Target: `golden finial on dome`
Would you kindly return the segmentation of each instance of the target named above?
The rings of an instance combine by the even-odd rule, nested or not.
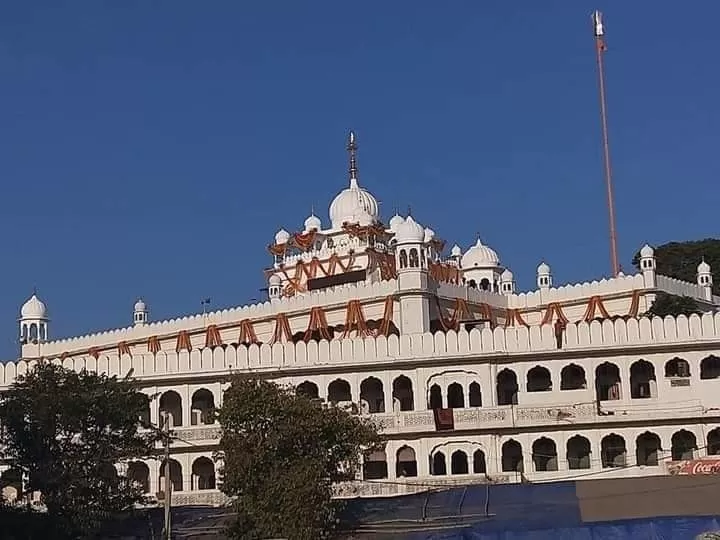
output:
[[[357,172],[358,174],[356,159],[357,145],[355,139],[355,133],[351,130],[348,137],[347,151],[349,152],[349,171],[350,187],[357,187]]]

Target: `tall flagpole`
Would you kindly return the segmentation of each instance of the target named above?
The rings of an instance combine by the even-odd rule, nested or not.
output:
[[[620,271],[618,259],[614,201],[608,137],[607,112],[605,89],[603,56],[606,49],[604,38],[604,29],[602,21],[602,14],[596,10],[592,16],[596,46],[599,88],[600,107],[604,161],[605,178],[609,219],[610,251],[613,276],[617,276]]]

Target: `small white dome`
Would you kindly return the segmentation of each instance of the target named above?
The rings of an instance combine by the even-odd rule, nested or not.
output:
[[[452,247],[451,252],[451,256],[454,257],[460,257],[462,254],[462,249],[456,244]]]
[[[540,275],[547,275],[551,273],[551,269],[550,269],[549,265],[544,262],[541,262],[539,266],[537,268],[537,274]]]
[[[641,249],[640,252],[640,256],[644,258],[650,258],[654,256],[654,250],[649,244],[645,244]]]
[[[312,213],[304,222],[304,228],[305,232],[308,232],[314,230],[318,231],[322,229],[322,223],[320,219]]]
[[[704,258],[700,263],[697,268],[697,273],[700,274],[706,274],[711,273],[711,268],[709,264],[705,262]]]
[[[269,278],[268,282],[270,286],[277,286],[281,285],[282,280],[280,276],[276,274],[272,274]]]
[[[499,266],[499,258],[496,252],[491,248],[482,244],[481,240],[479,238],[476,243],[466,251],[461,260],[461,265],[463,269],[478,267],[493,268]]]
[[[425,236],[425,229],[410,216],[408,216],[402,224],[398,226],[395,238],[398,244],[403,243],[423,243]]]
[[[138,299],[134,306],[134,311],[137,312],[142,312],[146,311],[146,306],[145,302],[141,299]]]
[[[281,229],[276,233],[275,238],[275,242],[277,245],[281,245],[287,243],[290,238],[290,233],[284,229]]]
[[[36,294],[33,294],[23,305],[21,308],[21,319],[46,319],[47,315],[46,305],[41,301],[40,301]]]
[[[368,226],[374,223],[375,219],[367,212],[363,210],[356,217],[357,223],[361,226]]]
[[[501,282],[512,282],[514,278],[513,274],[509,269],[505,269],[501,274],[500,278]]]
[[[389,229],[394,233],[396,233],[399,226],[401,224],[405,221],[403,217],[397,214],[390,219],[389,224]]]
[[[363,213],[367,214],[373,222],[377,221],[379,214],[379,206],[377,201],[374,196],[364,189],[359,187],[357,180],[353,178],[350,182],[350,186],[339,193],[332,202],[329,209],[330,220],[334,229],[340,229],[345,222],[350,223],[358,223]]]
[[[425,228],[424,235],[424,242],[427,243],[431,241],[435,236],[435,232],[431,229],[429,228]]]

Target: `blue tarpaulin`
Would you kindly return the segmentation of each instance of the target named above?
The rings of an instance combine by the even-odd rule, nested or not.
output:
[[[699,534],[711,531],[720,531],[720,521],[717,516],[668,517],[596,522],[583,522],[580,501],[577,496],[575,482],[561,482],[553,484],[472,486],[424,494],[393,498],[353,500],[348,507],[348,515],[355,523],[360,537],[391,538],[406,540],[638,540],[692,540]]]

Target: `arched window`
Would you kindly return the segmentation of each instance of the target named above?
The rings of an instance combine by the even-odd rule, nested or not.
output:
[[[523,472],[523,465],[522,446],[516,441],[511,439],[502,445],[502,472]]]
[[[128,464],[127,477],[131,482],[141,487],[144,493],[148,493],[150,489],[150,483],[149,479],[150,473],[148,465],[139,461],[133,461]]]
[[[590,441],[586,438],[579,435],[575,435],[568,440],[567,445],[567,454],[568,468],[572,470],[583,469],[589,469],[591,466],[591,448]]]
[[[695,452],[697,449],[697,444],[695,434],[683,429],[673,434],[671,441],[671,456],[673,461],[686,460],[690,460],[694,458]]]
[[[487,474],[486,460],[485,453],[479,449],[474,452],[473,457],[473,473],[478,474]]]
[[[636,399],[642,399],[654,397],[656,393],[656,382],[654,365],[644,360],[638,360],[631,365],[630,370],[631,398]]]
[[[621,385],[620,372],[618,366],[612,363],[605,362],[596,367],[596,387],[597,399],[601,401],[610,400],[617,400],[621,399]]]
[[[714,355],[710,355],[702,360],[700,366],[700,379],[713,379],[720,378],[720,358]]]
[[[368,413],[381,413],[385,412],[384,395],[383,383],[378,379],[374,377],[370,377],[362,381],[360,388],[360,398],[368,404]]]
[[[408,259],[406,250],[402,249],[400,252],[399,258],[400,264],[400,268],[406,268],[408,265]]]
[[[448,408],[464,408],[464,397],[463,390],[462,386],[458,383],[451,383],[448,388]]]
[[[534,441],[532,448],[533,453],[532,458],[535,466],[535,470],[539,472],[552,471],[558,471],[557,449],[554,441],[545,437],[543,437]]]
[[[551,376],[549,370],[541,366],[536,366],[529,370],[527,374],[527,392],[533,392],[552,391],[552,385]]]
[[[482,398],[481,389],[480,385],[476,382],[472,382],[469,386],[469,407],[482,407]]]
[[[708,433],[707,438],[707,455],[720,455],[720,428],[715,428]]]
[[[587,387],[586,377],[584,369],[580,366],[576,364],[569,364],[562,369],[561,374],[561,383],[560,390],[573,390],[586,389]]]
[[[311,399],[319,399],[319,391],[318,386],[313,382],[309,381],[305,381],[296,386],[296,394]]]
[[[611,434],[604,437],[601,442],[601,459],[603,468],[609,468],[626,467],[626,447],[625,440],[620,436],[616,434]]]
[[[342,379],[336,379],[329,384],[328,389],[328,401],[332,403],[350,402],[352,401],[350,384],[346,381]]]
[[[409,264],[411,268],[415,268],[419,267],[419,257],[418,252],[416,248],[412,248],[410,251],[409,258]]]
[[[383,450],[379,450],[369,454],[369,455],[365,457],[363,464],[363,480],[374,480],[388,478],[388,469],[385,451]]]
[[[410,411],[414,410],[414,398],[412,386],[412,383],[408,377],[402,375],[393,380],[393,400],[398,406],[400,411]]]
[[[479,284],[479,288],[484,291],[490,291],[491,287],[491,283],[489,279],[485,278],[481,279]]]
[[[174,391],[170,390],[163,393],[160,397],[159,407],[160,413],[160,423],[162,428],[165,424],[165,417],[168,416],[171,428],[172,427],[182,426],[182,401],[180,395]]]
[[[213,393],[206,389],[200,389],[193,393],[191,401],[191,425],[206,425],[214,423],[214,413],[215,407]]]
[[[659,436],[654,433],[646,432],[637,437],[636,442],[636,457],[638,466],[657,466],[661,450],[661,442]]]
[[[498,405],[508,405],[517,404],[517,396],[518,390],[517,377],[514,371],[506,368],[498,373],[497,378],[497,387]]]
[[[447,473],[446,461],[444,453],[440,452],[436,452],[432,457],[431,462],[431,475],[437,476],[446,475]]]
[[[173,459],[169,459],[170,478],[171,486],[173,492],[183,491],[183,481],[182,468],[179,462]],[[164,482],[166,466],[167,462],[163,461],[160,467],[159,476],[160,474],[159,485],[162,492],[165,486]]]
[[[429,409],[442,409],[442,390],[438,384],[434,384],[430,387],[429,398]]]
[[[665,378],[690,378],[690,370],[689,363],[685,360],[676,356],[665,364]]]
[[[457,450],[451,454],[451,474],[468,474],[468,461],[467,454],[461,450]]]
[[[216,487],[215,469],[214,464],[208,457],[202,456],[195,460],[192,465],[192,490],[202,490],[215,489]]]
[[[408,446],[404,446],[397,450],[396,459],[396,477],[417,477],[417,466],[416,455],[414,449]]]

